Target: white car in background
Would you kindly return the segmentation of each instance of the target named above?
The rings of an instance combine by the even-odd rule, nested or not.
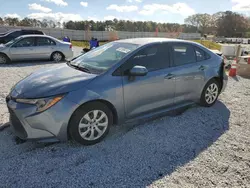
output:
[[[66,59],[72,58],[73,56],[72,44],[67,42],[64,42],[50,36],[42,35],[23,35],[5,44],[0,45],[0,64],[3,64],[8,63],[12,61],[35,60],[42,60],[40,59],[52,60],[58,62],[63,60]]]

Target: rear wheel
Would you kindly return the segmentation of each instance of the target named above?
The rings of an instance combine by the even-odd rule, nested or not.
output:
[[[0,64],[5,64],[9,63],[9,58],[4,54],[0,54]]]
[[[201,96],[200,103],[202,106],[209,107],[213,105],[216,101],[219,95],[220,91],[220,87],[218,82],[214,79],[213,79],[209,81],[204,88]]]
[[[59,62],[63,60],[64,58],[63,54],[60,52],[55,52],[51,55],[51,59],[56,62]]]
[[[73,139],[77,142],[84,145],[90,145],[95,144],[101,141],[108,134],[110,127],[113,123],[113,115],[109,108],[104,104],[100,102],[93,102],[82,106],[76,110],[72,116],[72,117],[69,124],[69,133],[72,139]]]

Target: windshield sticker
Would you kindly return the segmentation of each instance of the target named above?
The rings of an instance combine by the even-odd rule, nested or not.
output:
[[[129,53],[131,50],[121,47],[115,50],[120,52],[124,53]]]
[[[92,58],[100,55],[108,49],[112,47],[114,45],[112,44],[110,45],[102,46],[102,47],[95,49],[93,49],[95,50],[91,52],[93,53],[87,53],[87,56],[85,57]]]

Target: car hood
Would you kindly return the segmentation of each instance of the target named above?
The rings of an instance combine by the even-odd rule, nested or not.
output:
[[[48,68],[40,69],[16,84],[11,93],[11,96],[15,98],[41,98],[55,95],[69,92],[81,88],[87,84],[98,75],[91,74],[74,69],[65,64],[66,65],[53,66]]]

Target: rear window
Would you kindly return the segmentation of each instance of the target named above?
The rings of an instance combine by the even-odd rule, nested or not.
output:
[[[40,31],[32,30],[23,30],[22,33],[23,35],[36,34],[44,34]]]
[[[34,34],[42,34],[43,36],[43,32],[39,31],[34,31]]]

